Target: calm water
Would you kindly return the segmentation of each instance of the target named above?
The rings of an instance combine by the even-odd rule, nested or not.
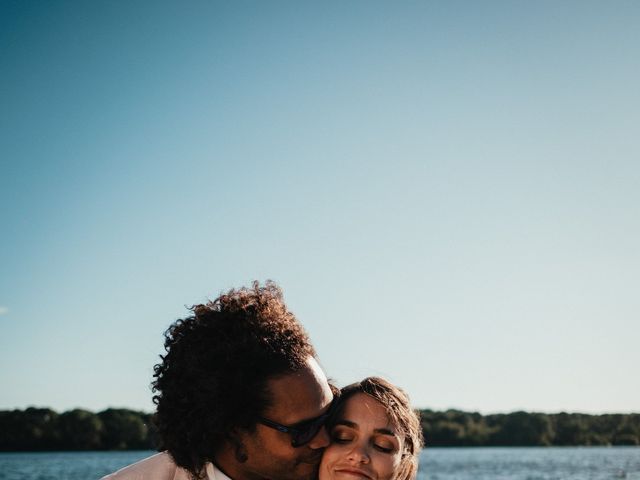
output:
[[[598,480],[615,479],[640,480],[640,447],[595,447],[515,448],[472,448],[426,449],[422,452],[419,473],[419,480],[563,480]]]
[[[593,448],[469,448],[427,449],[421,454],[419,480],[615,480],[619,479],[640,480],[640,447]],[[38,453],[0,453],[0,480],[95,480],[108,473],[152,454],[151,450],[128,452],[82,452]]]

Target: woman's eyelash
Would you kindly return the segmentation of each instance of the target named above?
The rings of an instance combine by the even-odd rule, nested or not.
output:
[[[379,445],[375,445],[375,448],[385,453],[392,453],[394,449],[391,447],[386,447]]]
[[[350,441],[352,437],[343,433],[337,432],[333,432],[331,435],[331,439],[336,442],[343,442]]]
[[[339,443],[347,443],[351,441],[351,438],[335,437],[333,439],[334,442]]]
[[[338,433],[331,434],[331,440],[335,443],[342,444],[346,444],[352,441],[353,437],[346,435]],[[394,453],[394,447],[389,447],[373,443],[373,447],[379,451],[386,453]]]

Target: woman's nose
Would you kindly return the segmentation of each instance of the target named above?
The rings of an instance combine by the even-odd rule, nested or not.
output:
[[[355,445],[351,450],[348,455],[348,459],[356,463],[360,463],[365,464],[369,463],[370,460],[369,453],[366,446],[362,445]]]

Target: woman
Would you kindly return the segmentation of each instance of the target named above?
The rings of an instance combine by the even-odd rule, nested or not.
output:
[[[417,474],[418,458],[423,442],[420,422],[415,412],[411,409],[407,395],[399,388],[378,377],[370,377],[342,389],[338,407],[328,427],[332,444],[325,450],[319,470],[319,480],[414,480]]]

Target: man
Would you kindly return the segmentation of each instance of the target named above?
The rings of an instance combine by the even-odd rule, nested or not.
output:
[[[228,480],[309,480],[315,479],[322,452],[329,442],[324,423],[333,399],[332,389],[317,361],[315,352],[304,329],[284,304],[281,290],[271,281],[262,286],[255,282],[252,287],[232,290],[209,303],[192,307],[193,315],[174,323],[165,334],[165,354],[154,368],[153,399],[157,407],[156,419],[163,452],[107,476],[102,480],[185,480],[189,479]]]

